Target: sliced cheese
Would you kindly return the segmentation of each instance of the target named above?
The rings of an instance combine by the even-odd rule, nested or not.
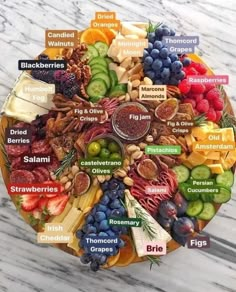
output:
[[[194,166],[188,161],[186,160],[187,161],[183,161],[183,163],[187,168],[192,169],[193,169]]]
[[[166,243],[168,243],[172,238],[168,232],[162,228],[152,216],[146,211],[130,193],[127,189],[125,195],[125,199],[129,218],[136,218],[136,214],[135,209],[136,208],[142,211],[147,219],[148,223],[152,228],[154,234],[154,238],[150,238],[150,237],[147,232],[148,231],[143,230],[143,227],[131,227],[134,242],[138,256],[142,257],[148,254],[147,253],[145,249],[146,244],[149,242],[155,242],[162,241]]]
[[[68,202],[66,206],[61,214],[57,216],[51,217],[49,220],[50,223],[61,223],[67,214],[68,214],[72,207],[72,205]]]
[[[214,163],[214,160],[210,159],[207,159],[204,163],[205,165],[209,165],[210,163],[210,165]]]
[[[194,166],[196,166],[204,163],[206,160],[207,159],[206,156],[204,156],[198,153],[194,152],[192,152],[188,157],[187,161],[191,163]]]
[[[192,135],[198,140],[203,140],[207,138],[207,134],[209,129],[206,127],[194,127],[192,130]]]
[[[115,71],[117,75],[118,80],[120,83],[120,81],[125,73],[126,73],[126,69],[120,66],[116,68]]]
[[[62,223],[64,226],[64,231],[67,232],[73,232],[77,225],[79,225],[81,223],[81,219],[82,219],[84,215],[82,211],[77,209],[77,208],[72,207],[71,209],[62,222]]]
[[[212,173],[215,174],[220,174],[224,173],[224,170],[221,164],[209,164],[208,167],[210,168]]]
[[[207,159],[218,160],[220,159],[220,152],[215,151],[211,151],[206,155],[207,157]]]
[[[196,140],[193,135],[189,134],[188,133],[185,137],[186,142],[189,150],[192,151],[192,148],[193,144]]]
[[[226,129],[222,129],[222,140],[225,141],[230,142],[234,142],[235,140],[233,128],[224,128]]]
[[[141,38],[146,38],[147,34],[147,32],[145,30],[141,29],[136,26],[135,26],[130,23],[122,23],[121,34],[125,36],[128,35],[136,35]]]
[[[67,246],[72,249],[76,251],[77,253],[79,251],[80,247],[79,246],[79,242],[78,238],[74,235],[73,237],[73,241],[68,243]]]

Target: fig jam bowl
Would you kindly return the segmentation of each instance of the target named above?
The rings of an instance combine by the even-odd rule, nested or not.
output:
[[[148,132],[150,128],[151,122],[150,118],[145,119],[144,117],[148,116],[148,111],[146,107],[139,103],[135,102],[128,102],[123,104],[117,108],[112,116],[112,126],[115,134],[121,138],[126,141],[136,141],[144,137]]]

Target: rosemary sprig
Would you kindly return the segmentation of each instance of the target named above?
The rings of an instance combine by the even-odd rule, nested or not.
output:
[[[54,171],[54,173],[56,176],[58,178],[68,166],[69,168],[75,156],[76,151],[74,149],[70,151],[64,158],[60,166],[57,170]]]
[[[159,266],[160,266],[161,261],[160,258],[150,255],[147,255],[146,257],[150,262],[150,271],[152,268],[153,264],[155,264]]]
[[[135,201],[133,200],[129,200],[129,201],[134,209],[134,210],[136,217],[141,219],[142,221],[142,228],[144,232],[146,232],[150,239],[151,240],[155,239],[156,235],[156,233],[155,229],[151,226],[153,223],[149,221],[148,220],[148,214],[147,214],[142,210],[139,208],[135,206]]]
[[[204,126],[202,125],[206,124],[206,117],[205,113],[202,114],[194,117],[194,122],[195,126]]]
[[[5,166],[9,172],[11,169],[11,164],[6,150],[4,142],[5,138],[5,130],[2,125],[1,132],[1,139],[0,150],[4,159],[4,162]],[[9,126],[9,122],[8,120],[6,128],[10,127]]]
[[[158,27],[162,25],[162,22],[160,22],[156,24],[153,24],[149,19],[149,24],[146,31],[148,32],[146,33],[150,33],[155,32],[155,31]]]
[[[220,127],[223,128],[228,128],[232,127],[234,131],[234,132],[236,136],[236,118],[232,115],[228,113],[228,112],[224,110],[223,113],[222,117],[219,123],[220,123]]]

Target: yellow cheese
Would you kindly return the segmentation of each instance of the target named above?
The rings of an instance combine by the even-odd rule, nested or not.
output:
[[[219,162],[222,166],[224,170],[227,170],[231,167],[229,167],[227,162],[226,162],[224,158],[221,157],[219,160]]]
[[[187,161],[183,161],[183,163],[187,168],[192,169],[193,167],[193,166],[190,162],[186,160]]]
[[[224,128],[226,129],[221,129],[222,131],[222,137],[223,141],[234,142],[235,140],[233,128]]]
[[[194,166],[195,166],[203,164],[206,160],[207,159],[206,156],[204,156],[198,153],[194,152],[192,152],[188,157],[187,161],[189,162]]]
[[[186,161],[187,160],[187,156],[185,152],[183,153],[179,156],[180,161],[181,160],[182,161]]]
[[[234,159],[236,162],[236,150],[232,151],[229,151],[227,156],[227,160],[229,157],[230,159]]]
[[[213,160],[212,159],[208,159],[203,163],[206,165],[213,164]]]
[[[189,134],[185,136],[185,139],[189,150],[192,151],[192,146],[193,144],[196,140],[193,135]]]
[[[224,173],[224,170],[221,164],[211,164],[207,166],[211,169],[212,173],[216,174],[220,174]]]
[[[207,138],[207,136],[208,128],[206,127],[194,127],[192,130],[192,135],[196,138],[198,139],[196,140],[203,140]]]
[[[215,151],[211,151],[206,155],[207,157],[207,159],[218,160],[220,159],[220,152]]]
[[[228,154],[228,151],[221,151],[220,154],[223,159],[227,159],[226,158]]]

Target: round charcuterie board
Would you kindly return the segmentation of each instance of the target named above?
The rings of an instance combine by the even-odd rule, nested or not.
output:
[[[93,26],[82,31],[46,31],[47,48],[34,60],[19,61],[21,72],[2,109],[1,128],[1,170],[8,192],[21,215],[36,230],[38,243],[51,244],[79,258],[83,264],[89,264],[93,271],[114,266],[126,266],[132,263],[147,260],[158,264],[160,257],[182,246],[194,247],[195,241],[201,239],[200,232],[215,215],[221,204],[229,202],[234,181],[234,167],[236,159],[235,142],[235,120],[230,102],[222,85],[227,83],[227,76],[215,74],[194,51],[195,37],[177,36],[173,29],[163,24],[121,22],[117,28],[98,28],[107,25],[108,21],[95,23],[98,29]]]

